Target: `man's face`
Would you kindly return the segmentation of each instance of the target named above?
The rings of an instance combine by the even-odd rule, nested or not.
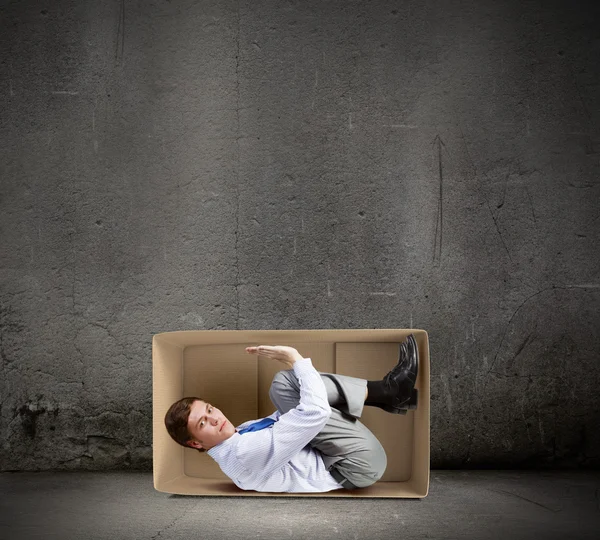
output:
[[[236,432],[235,428],[227,419],[222,412],[211,404],[203,401],[195,400],[191,406],[191,411],[188,420],[188,429],[190,433],[195,440],[188,442],[188,445],[195,448],[203,448],[208,450],[232,436]]]

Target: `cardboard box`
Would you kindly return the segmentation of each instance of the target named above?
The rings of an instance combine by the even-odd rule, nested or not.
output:
[[[177,331],[154,334],[152,344],[153,378],[153,476],[155,489],[166,493],[188,495],[232,496],[277,496],[422,498],[428,494],[430,463],[430,370],[428,333],[418,329],[320,329],[316,330],[243,330]],[[414,334],[419,349],[419,367],[416,387],[419,391],[418,407],[404,415],[388,413],[376,407],[366,406],[360,421],[368,427],[383,445],[387,455],[387,469],[382,478],[372,486],[351,490],[342,489],[321,493],[271,493],[240,489],[220,469],[217,463],[208,455],[180,445],[171,439],[164,425],[164,417],[171,404],[185,396],[196,396],[218,406],[234,426],[270,415],[276,410],[269,397],[269,389],[274,375],[286,367],[279,361],[246,353],[245,347],[259,345],[286,345],[296,348],[302,356],[311,358],[313,365],[318,372],[334,373],[372,380],[381,380],[398,362],[399,345],[410,333]]]

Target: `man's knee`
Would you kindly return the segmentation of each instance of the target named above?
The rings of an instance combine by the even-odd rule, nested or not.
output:
[[[385,450],[382,445],[378,441],[378,446],[376,454],[376,462],[375,460],[376,465],[373,472],[375,476],[377,481],[383,476],[386,470],[387,466],[387,456]]]
[[[275,402],[274,397],[276,398],[283,390],[291,386],[290,371],[292,370],[283,370],[276,373],[270,386],[269,395],[272,401]]]
[[[379,441],[374,436],[364,447],[363,449],[353,456],[341,471],[344,475],[344,468],[347,473],[347,478],[355,487],[362,488],[371,486],[381,479],[385,472],[387,467],[387,456],[385,450]],[[346,489],[354,489],[350,487]]]
[[[365,487],[379,481],[384,474],[387,468],[387,456],[385,450],[381,444],[376,438],[368,451],[369,457],[369,465],[365,469],[364,477],[366,481]]]

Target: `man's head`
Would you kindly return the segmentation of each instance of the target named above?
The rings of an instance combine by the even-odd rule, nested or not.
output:
[[[201,452],[208,450],[232,436],[235,432],[235,428],[227,419],[220,410],[213,405],[197,397],[185,397],[172,404],[165,416],[165,425],[169,434],[175,441],[183,446],[194,448]]]

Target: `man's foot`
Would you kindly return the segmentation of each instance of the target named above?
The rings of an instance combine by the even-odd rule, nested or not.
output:
[[[395,414],[406,414],[407,410],[411,410],[416,409],[418,400],[418,392],[414,387],[416,383],[418,372],[418,348],[413,334],[410,334],[405,341],[400,346],[400,361],[383,379],[383,385],[389,397],[388,403],[381,407],[382,409]]]

